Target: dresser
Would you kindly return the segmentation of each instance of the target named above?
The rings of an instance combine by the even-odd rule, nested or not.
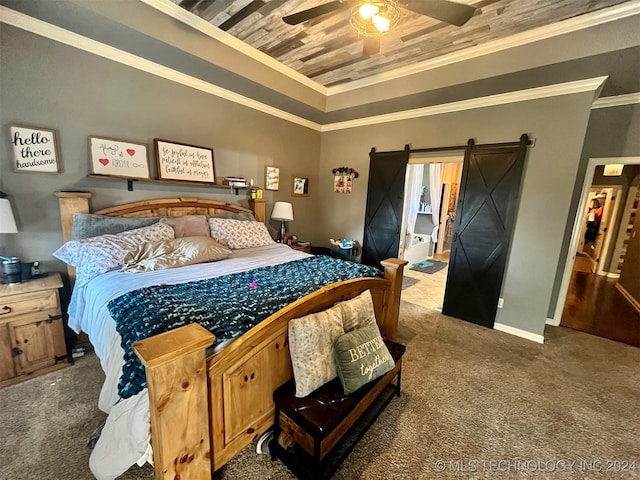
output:
[[[53,273],[46,277],[27,281],[16,285],[0,285],[0,387],[12,384],[68,366],[69,360],[66,347],[59,295],[59,290],[63,285],[59,273]]]

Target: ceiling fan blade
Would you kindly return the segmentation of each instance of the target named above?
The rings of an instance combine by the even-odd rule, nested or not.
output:
[[[291,14],[282,18],[284,22],[290,25],[296,25],[319,16],[344,8],[348,6],[339,1],[335,0],[315,7]]]
[[[380,36],[374,37],[364,37],[363,46],[363,56],[370,56],[379,53],[380,49]]]
[[[402,6],[407,9],[417,13],[425,15],[444,22],[458,26],[462,26],[474,15],[476,8],[472,6],[458,3],[447,0],[408,0],[408,2]]]

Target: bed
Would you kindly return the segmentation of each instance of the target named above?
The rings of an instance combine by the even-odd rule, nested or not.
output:
[[[192,323],[134,342],[131,347],[144,366],[146,374],[146,387],[142,392],[124,400],[119,400],[113,370],[122,366],[122,348],[108,314],[104,314],[104,306],[129,293],[133,295],[145,288],[168,288],[167,284],[222,281],[220,275],[276,269],[312,262],[308,255],[279,244],[235,251],[232,256],[215,264],[216,273],[212,275],[213,265],[194,265],[140,275],[140,283],[123,280],[124,272],[108,272],[93,280],[96,286],[91,294],[74,287],[74,297],[72,303],[81,302],[82,308],[70,307],[70,324],[75,330],[87,332],[107,375],[100,398],[100,408],[110,413],[104,429],[111,428],[110,435],[121,435],[111,440],[116,450],[104,447],[100,455],[92,454],[92,470],[105,472],[104,465],[117,460],[123,465],[112,465],[113,471],[96,475],[105,478],[113,477],[133,463],[152,459],[157,479],[191,478],[206,479],[273,424],[272,392],[293,377],[288,345],[287,328],[288,320],[326,309],[341,301],[351,299],[367,290],[371,291],[378,325],[383,336],[393,338],[396,334],[404,261],[391,258],[382,262],[383,278],[369,276],[336,282],[323,286],[280,308],[241,335],[212,352],[210,347],[221,340],[197,323]],[[252,213],[258,222],[265,222],[266,200],[252,199],[249,208],[206,199],[190,198],[157,199],[131,203],[91,212],[89,202],[92,194],[84,192],[58,192],[64,242],[70,241],[74,214],[85,213],[129,218],[172,217],[187,215],[215,215],[223,213]],[[69,277],[74,282],[76,272],[70,266]],[[128,434],[125,429],[136,426],[136,434]],[[120,458],[123,451],[130,451],[129,458]],[[254,258],[252,250],[260,250]]]

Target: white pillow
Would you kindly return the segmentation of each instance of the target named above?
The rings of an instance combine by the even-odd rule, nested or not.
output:
[[[118,234],[108,234],[77,241],[73,240],[65,243],[52,254],[57,258],[70,265],[76,267],[76,285],[84,285],[96,276],[118,267],[122,265],[124,256],[127,252],[144,243],[174,239],[174,229],[168,224],[157,223],[153,225],[123,232]]]
[[[295,397],[303,398],[326,383],[337,377],[337,369],[334,357],[334,343],[344,332],[339,306],[335,306],[327,310],[295,319],[290,320],[288,325],[289,341],[289,348],[291,357],[296,389]]]
[[[343,322],[343,327],[346,333],[365,327],[372,325],[377,325],[375,314],[374,306],[370,290],[367,290],[359,295],[349,300],[335,303],[341,310],[341,314]]]
[[[238,220],[230,219],[210,218],[209,223],[211,231],[211,236],[220,243],[232,249],[239,249],[269,245],[275,243],[271,237],[264,223],[255,221]]]

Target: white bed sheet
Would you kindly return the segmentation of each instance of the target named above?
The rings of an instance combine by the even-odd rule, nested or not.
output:
[[[141,465],[147,461],[151,461],[148,397],[146,389],[136,396],[123,400],[118,400],[117,385],[122,370],[124,352],[121,346],[121,336],[116,332],[115,323],[107,309],[108,302],[130,291],[157,284],[177,284],[225,275],[269,265],[279,264],[307,257],[306,253],[294,250],[283,244],[275,244],[267,246],[235,250],[230,258],[221,261],[152,272],[109,272],[95,278],[82,287],[73,290],[69,311],[69,326],[77,332],[84,331],[89,337],[106,376],[99,399],[99,408],[110,415],[99,439],[92,453],[90,465],[93,473],[99,480],[115,478],[136,462]]]

